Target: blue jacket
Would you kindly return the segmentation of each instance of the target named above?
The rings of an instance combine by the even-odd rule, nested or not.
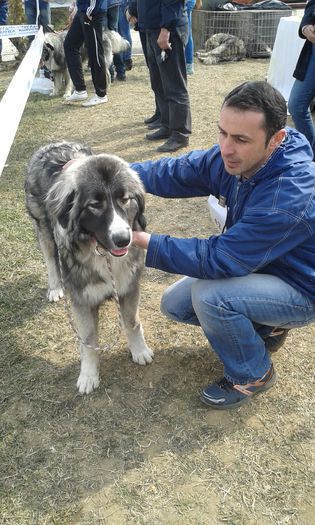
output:
[[[157,161],[148,161],[131,165],[141,178],[147,192],[163,197],[180,198],[214,195],[227,204],[227,230],[220,235],[212,235],[207,239],[190,238],[184,239],[152,234],[146,257],[146,265],[168,272],[204,279],[213,279],[247,275],[254,272],[276,275],[315,301],[315,165],[312,161],[313,154],[308,142],[303,135],[295,130],[287,128],[287,138],[273,153],[265,165],[260,168],[253,177],[242,182],[239,178],[228,174],[225,170],[218,144],[206,151],[195,151],[177,158],[163,158]]]
[[[178,27],[187,25],[187,15],[184,0],[130,0],[128,4],[129,12],[138,18],[138,28],[141,30],[155,30],[164,27],[170,30],[174,29]]]
[[[86,12],[88,15],[93,17],[93,15],[104,12],[107,10],[107,0],[77,0],[76,2],[78,11],[82,12]]]

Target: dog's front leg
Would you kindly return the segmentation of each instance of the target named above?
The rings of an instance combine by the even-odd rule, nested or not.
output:
[[[119,299],[122,317],[129,348],[131,352],[133,361],[141,365],[145,365],[152,362],[153,356],[153,351],[147,346],[144,338],[143,331],[139,316],[139,289],[130,293]]]
[[[73,86],[68,70],[67,68],[64,72],[65,91],[64,96],[66,97],[71,95]]]
[[[40,226],[36,226],[37,236],[39,244],[45,260],[48,276],[48,286],[47,297],[50,302],[56,302],[64,296],[64,294],[61,283],[56,244],[49,229],[45,225],[41,220]]]
[[[88,394],[90,393],[99,386],[99,359],[98,350],[94,350],[98,345],[98,308],[91,309],[90,307],[73,304],[72,308],[76,322],[77,330],[81,340],[80,341],[81,368],[79,377],[77,381],[77,387],[80,394]]]

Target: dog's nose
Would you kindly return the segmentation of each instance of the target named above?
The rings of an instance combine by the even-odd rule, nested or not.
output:
[[[114,233],[112,236],[112,240],[116,247],[121,248],[127,247],[130,244],[131,240],[131,236],[130,231],[126,231],[124,232]]]

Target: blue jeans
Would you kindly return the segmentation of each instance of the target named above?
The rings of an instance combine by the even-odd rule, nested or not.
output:
[[[0,25],[5,25],[7,24],[8,12],[8,2],[6,1],[0,3]],[[2,41],[0,38],[0,55],[1,57],[2,47]]]
[[[116,5],[107,9],[107,26],[109,30],[113,30],[118,32],[119,7],[119,5]],[[114,69],[116,69],[117,74],[121,75],[125,74],[125,66],[122,57],[122,53],[114,54],[113,61],[111,68],[111,73],[115,74],[114,73]]]
[[[259,333],[259,327],[264,328],[264,326],[290,328],[303,326],[315,322],[315,304],[307,297],[277,277],[264,274],[251,274],[247,276],[212,280],[202,280],[186,277],[173,284],[164,292],[161,303],[161,311],[170,318],[177,321],[201,327],[210,344],[224,366],[224,374],[226,378],[235,384],[243,384],[260,379],[269,369],[271,365],[270,357],[263,340]]]
[[[38,25],[46,26],[51,23],[51,12],[49,2],[39,1],[39,10]],[[35,0],[25,0],[24,7],[26,19],[26,23],[30,25],[36,24],[37,9]],[[29,43],[31,43],[35,36],[28,36]]]
[[[310,109],[310,105],[315,95],[315,46],[313,43],[312,52],[304,80],[302,81],[296,79],[293,85],[288,102],[288,109],[294,121],[296,129],[305,135],[310,143],[314,153],[315,158],[315,129]]]
[[[51,14],[49,2],[39,2],[39,6],[40,12],[38,21],[40,25],[49,25],[51,21]],[[36,17],[37,13],[36,6],[36,1],[31,1],[29,0],[25,2],[25,8],[26,22],[31,25],[36,23]]]
[[[127,20],[125,14],[126,7],[126,3],[124,1],[120,6],[119,11],[118,26],[118,30],[119,34],[129,42],[130,46],[130,48],[126,51],[121,54],[122,56],[122,60],[124,61],[126,60],[130,60],[132,55],[132,39],[131,35],[129,22]]]
[[[196,0],[188,0],[186,3],[187,14],[188,18],[188,41],[185,47],[185,53],[186,63],[189,64],[193,64],[194,48],[192,33],[192,11],[196,3]]]

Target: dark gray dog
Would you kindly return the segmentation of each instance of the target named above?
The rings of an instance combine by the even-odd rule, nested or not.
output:
[[[146,345],[138,312],[139,298],[139,282],[144,260],[144,251],[132,245],[132,231],[145,229],[144,208],[144,190],[137,175],[123,159],[110,155],[93,155],[88,147],[74,143],[62,142],[41,147],[29,161],[25,186],[27,209],[34,222],[38,240],[48,269],[48,301],[58,301],[64,294],[60,274],[62,270],[64,286],[71,298],[73,312],[80,340],[81,362],[81,371],[77,384],[80,394],[87,394],[99,386],[99,359],[97,350],[98,344],[98,311],[101,304],[112,297],[114,292],[110,271],[110,266],[118,295],[122,319],[133,361],[144,366],[152,361],[153,353]]]

